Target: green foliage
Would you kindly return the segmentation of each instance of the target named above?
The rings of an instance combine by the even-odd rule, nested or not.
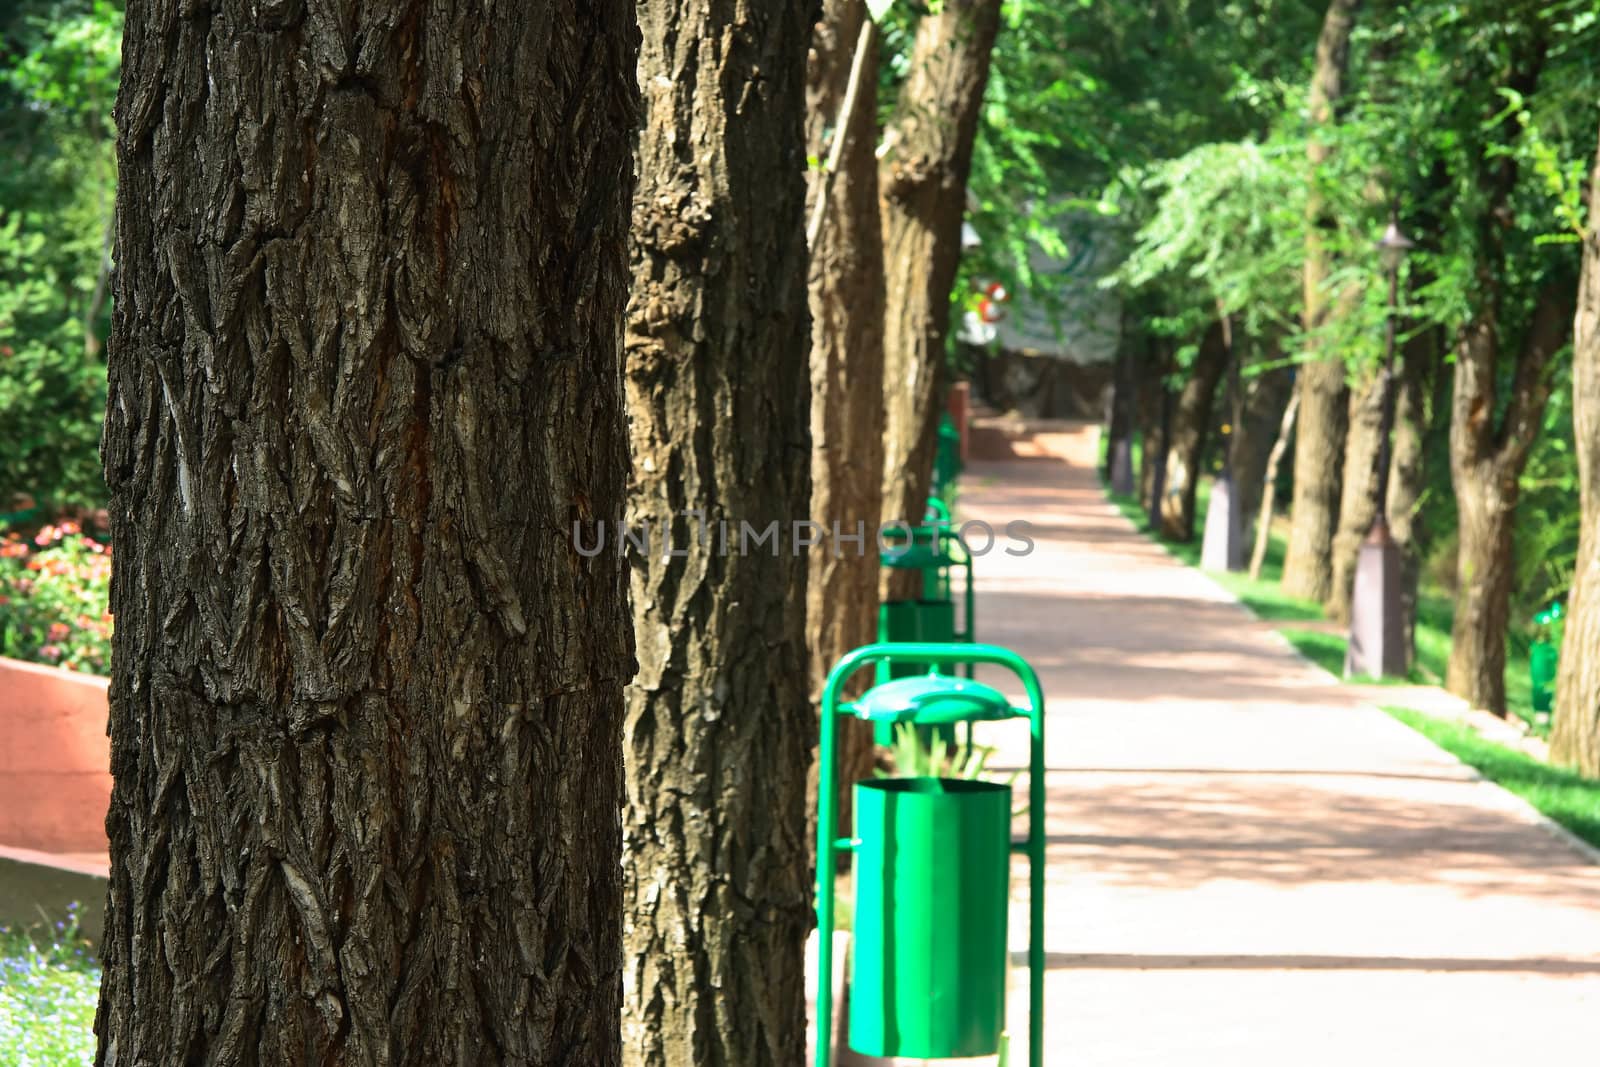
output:
[[[97,674],[109,673],[112,616],[108,613],[111,549],[81,532],[74,522],[43,526],[30,541],[12,533],[0,537],[0,655],[58,666],[66,669]]]
[[[1304,77],[1306,34],[1313,38],[1321,6],[1307,0],[1276,0],[1245,6],[1214,0],[1160,0],[1153,4],[1009,0],[994,57],[969,184],[979,208],[968,216],[983,242],[964,262],[965,276],[999,279],[1012,291],[1018,311],[1030,304],[1059,317],[1065,306],[1057,297],[1069,278],[1114,270],[1119,249],[1145,220],[1141,205],[1151,170],[1202,144],[1260,134]]]
[[[1176,313],[1156,328],[1177,337],[1194,335],[1220,312],[1236,316],[1245,334],[1292,330],[1299,297],[1299,276],[1304,249],[1301,231],[1306,190],[1303,174],[1304,145],[1286,140],[1266,146],[1249,141],[1204,144],[1176,158],[1150,166],[1139,187],[1150,204],[1125,260],[1104,282],[1131,290],[1159,286]]]
[[[0,154],[9,164],[0,169],[0,511],[8,510],[18,493],[57,503],[91,503],[104,495],[96,452],[105,397],[104,364],[99,355],[109,323],[108,277],[114,178],[112,106],[120,63],[121,8],[103,0],[22,4],[0,17]]]
[[[898,723],[893,727],[894,743],[890,751],[895,775],[903,777],[922,777],[968,779],[981,779],[988,760],[993,756],[996,750],[988,746],[954,744],[936,732],[929,731],[931,738],[925,741],[922,733],[914,725]]]
[[[0,218],[0,510],[5,510],[19,494],[36,494],[67,503],[97,500],[102,485],[97,451],[106,392],[104,364],[84,356],[82,341],[49,271],[43,268],[47,243],[43,232],[23,233],[20,217]]]

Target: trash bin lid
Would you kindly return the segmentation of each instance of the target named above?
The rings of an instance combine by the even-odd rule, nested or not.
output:
[[[961,562],[945,552],[924,544],[913,544],[880,551],[880,563],[884,566],[899,569],[932,569],[957,565]]]
[[[968,679],[933,672],[894,680],[875,686],[849,706],[857,717],[877,722],[946,723],[972,719],[987,720],[1009,718],[1016,714],[1005,695],[994,687]]]

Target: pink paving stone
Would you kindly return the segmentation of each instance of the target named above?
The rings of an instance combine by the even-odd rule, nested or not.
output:
[[[1095,474],[1096,431],[1065,426],[1015,441],[1005,462],[972,462],[963,477],[959,514],[999,526],[1013,518],[1032,522],[1037,549],[1021,559],[994,552],[978,561],[980,639],[1014,647],[1039,666],[1050,702],[1048,719],[1047,1056],[1050,1065],[1406,1065],[1600,1062],[1600,867],[1512,797],[1366,702],[1372,691],[1336,685],[1206,578],[1140,536],[1104,499]],[[1005,766],[1025,763],[1025,735],[1012,725],[990,728]],[[1017,861],[1012,925],[1014,949],[1026,948],[1025,866]],[[1025,1034],[1025,974],[1016,972],[1011,1010],[1013,1031]],[[980,675],[1021,697],[1000,671]],[[1028,1062],[1019,1037],[1010,1063]]]

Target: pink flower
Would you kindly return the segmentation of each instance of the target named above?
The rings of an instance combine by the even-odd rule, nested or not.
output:
[[[76,522],[69,520],[61,523],[57,528],[59,534],[63,536],[80,533],[82,527]]]
[[[48,644],[41,647],[39,651],[41,655],[49,659],[54,660],[60,658],[64,651],[58,646],[52,644]]]
[[[56,528],[51,525],[47,525],[41,528],[34,539],[35,544],[40,547],[46,546],[52,543],[56,540]]]
[[[50,625],[48,632],[48,637],[51,642],[56,642],[64,640],[70,635],[71,629],[66,623],[57,622]]]

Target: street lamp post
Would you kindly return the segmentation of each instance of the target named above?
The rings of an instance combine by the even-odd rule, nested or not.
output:
[[[1381,380],[1379,444],[1373,504],[1374,519],[1359,552],[1352,591],[1350,631],[1345,666],[1345,676],[1404,676],[1409,665],[1403,622],[1403,567],[1399,550],[1390,534],[1387,518],[1387,500],[1395,410],[1395,361],[1397,344],[1399,268],[1413,244],[1400,230],[1394,213],[1377,246],[1389,279],[1388,313],[1386,317],[1386,348]]]

